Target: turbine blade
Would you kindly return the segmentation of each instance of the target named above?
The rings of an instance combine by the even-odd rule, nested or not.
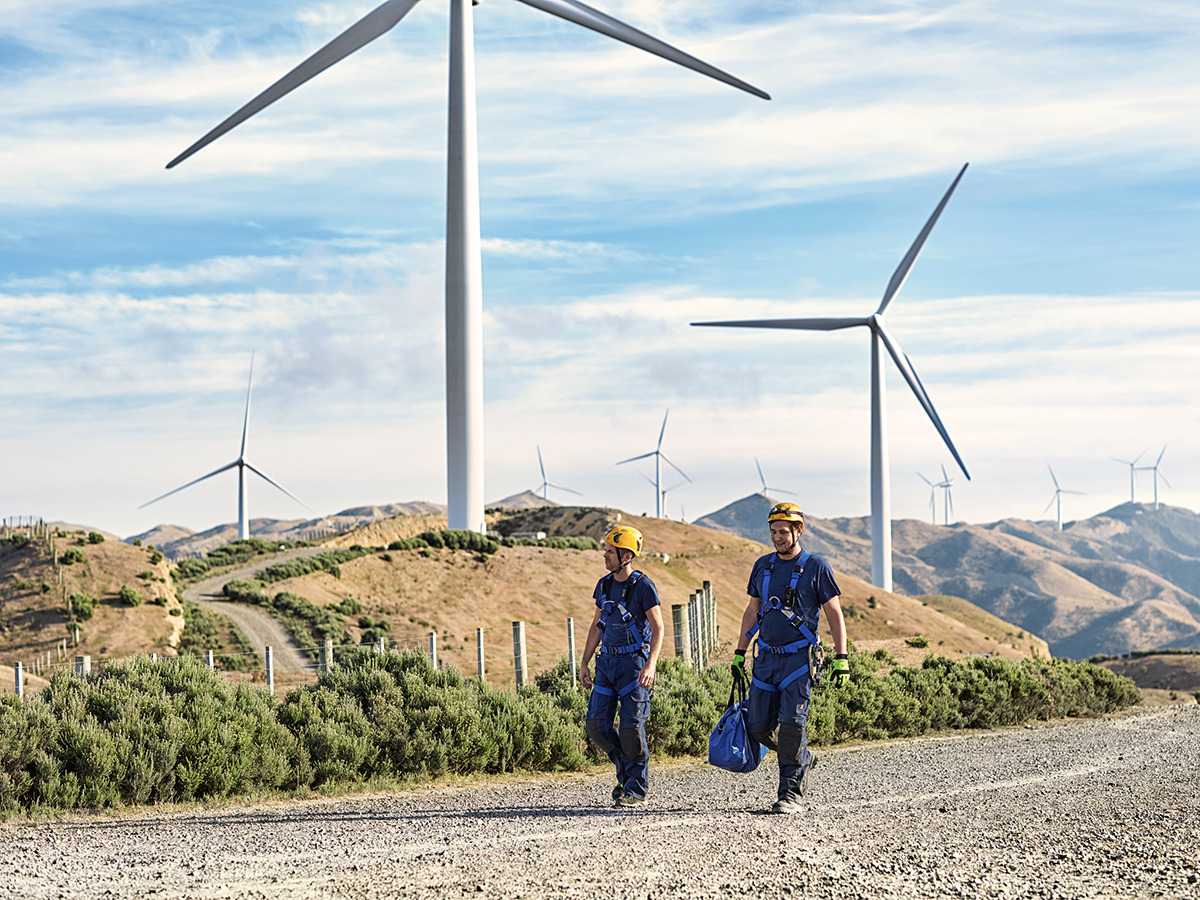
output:
[[[248,463],[244,463],[247,469],[253,472],[273,486],[311,512],[315,512],[302,501],[263,473]]]
[[[253,372],[254,354],[252,353],[248,382],[243,431],[239,459],[244,459],[245,453],[248,428],[248,420],[250,408],[251,395]]]
[[[170,169],[285,95],[391,29],[414,7],[419,0],[388,0],[375,9],[211,130],[168,164],[166,168]]]
[[[680,468],[667,458],[665,454],[660,453],[661,459],[673,468],[690,483],[692,482],[689,476],[685,473]]]
[[[772,99],[767,93],[723,71],[577,0],[519,0],[524,4],[623,42],[747,92],[766,100]]]
[[[891,278],[876,314],[883,314],[901,288],[932,230],[967,168],[968,164],[964,164],[917,237]]]
[[[661,447],[665,433],[665,428],[667,423],[667,419],[669,415],[669,407],[664,416],[664,418],[660,432],[660,435],[656,449],[661,450]]]
[[[654,456],[656,455],[658,451],[653,451],[618,462],[615,465],[621,465],[630,462]]]
[[[1170,488],[1172,487],[1169,482],[1164,475],[1160,471],[1159,473],[1156,467],[1155,472],[1157,477],[1162,479],[1163,482]]]
[[[765,482],[765,478],[762,471],[761,466],[756,456],[755,459],[756,466],[763,488],[764,493],[768,490]]]
[[[923,481],[929,486],[934,487],[933,483],[922,474],[917,472],[919,478]]]
[[[540,451],[540,446],[534,445],[537,446],[537,451],[539,466],[543,480],[543,486],[548,483],[546,479],[542,457]]]
[[[1154,468],[1156,468],[1160,464],[1163,457],[1165,453],[1166,446],[1165,444],[1157,459]]]
[[[828,331],[860,326],[869,325],[871,320],[867,318],[809,318],[787,319],[744,320],[734,321],[692,322],[692,326],[707,327],[717,326],[722,327],[768,328]]]
[[[547,483],[547,486],[553,488],[580,496],[582,496],[582,493],[572,489],[568,488],[552,483]]]
[[[1049,511],[1049,510],[1055,503],[1059,496],[1059,492],[1056,492],[1054,496],[1051,499],[1044,511],[1044,513]]]
[[[142,509],[167,497],[179,492],[200,482],[235,467],[240,462],[236,460],[192,481],[155,498],[141,505],[137,508]]]
[[[1052,478],[1053,483],[1055,484],[1056,490],[1061,490],[1060,486],[1053,471],[1051,466],[1048,463],[1047,465]]]
[[[970,475],[939,417],[911,362],[887,332],[880,321],[877,326],[880,337],[896,365],[914,393],[918,401],[927,414],[966,477],[970,481]]]

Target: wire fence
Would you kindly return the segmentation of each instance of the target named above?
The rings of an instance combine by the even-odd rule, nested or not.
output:
[[[476,678],[495,686],[516,688],[533,681],[537,674],[553,669],[563,658],[567,659],[572,689],[577,681],[579,651],[573,618],[557,625],[516,621],[508,628],[477,628],[473,648],[459,643],[450,648],[439,647],[439,633],[430,631],[425,640],[389,641],[381,636],[374,644],[337,644],[327,639],[314,651],[298,650],[303,661],[298,670],[280,671],[276,665],[276,651],[271,647],[236,653],[204,652],[204,662],[211,668],[220,670],[229,678],[262,684],[274,693],[276,687],[315,683],[319,676],[333,668],[339,655],[368,646],[380,653],[410,650],[427,654],[435,668],[453,665],[469,678]],[[671,623],[664,641],[664,651],[683,659],[698,670],[705,667],[718,642],[715,598],[709,581],[690,598],[687,603],[671,606]],[[57,671],[68,670],[83,678],[121,660],[72,653],[65,638],[51,650],[39,652],[31,668],[22,661],[14,662],[13,692],[23,698],[29,675],[49,680]],[[152,661],[160,658],[157,653],[150,653]],[[473,650],[473,660],[466,658]]]

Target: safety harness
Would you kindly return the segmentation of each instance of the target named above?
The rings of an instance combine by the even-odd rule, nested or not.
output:
[[[611,645],[603,643],[603,638],[609,617],[614,614],[619,614],[622,624],[628,626],[634,617],[626,607],[625,602],[633,585],[642,577],[642,573],[635,570],[623,584],[619,598],[615,600],[610,596],[610,590],[614,577],[611,573],[602,580],[602,589],[605,599],[602,604],[598,626],[602,637],[601,644],[597,651],[598,655],[631,656],[639,653],[649,656],[649,642],[637,642],[620,645]],[[623,697],[638,686],[636,676],[631,682],[616,690],[594,683],[593,690],[605,695]]]
[[[758,646],[765,652],[776,655],[792,655],[813,647],[820,647],[819,640],[813,630],[805,621],[803,615],[795,609],[796,587],[811,553],[802,551],[793,568],[789,584],[782,601],[770,595],[770,579],[778,554],[773,552],[763,569],[759,595],[760,599],[757,621],[746,635],[750,640],[754,639],[766,614],[772,611],[779,611],[801,635],[798,640],[782,645],[771,646],[759,639]],[[779,692],[810,671],[810,665],[806,663],[791,673],[777,686],[751,676],[752,683],[761,689],[771,692]]]

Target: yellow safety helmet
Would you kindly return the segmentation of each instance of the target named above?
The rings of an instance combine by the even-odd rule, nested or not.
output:
[[[617,548],[632,551],[635,556],[641,555],[643,544],[643,536],[637,529],[627,526],[614,526],[604,537],[604,542],[612,545]]]
[[[790,502],[782,502],[775,505],[771,510],[768,516],[768,524],[777,521],[786,521],[798,523],[802,530],[804,525],[803,512],[797,504]]]

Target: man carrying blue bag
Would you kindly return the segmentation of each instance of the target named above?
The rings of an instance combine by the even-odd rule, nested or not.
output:
[[[803,810],[800,799],[808,791],[811,772],[818,758],[807,749],[806,722],[812,689],[824,659],[818,634],[820,612],[824,609],[836,654],[830,669],[835,686],[850,681],[845,624],[839,601],[840,591],[827,561],[803,550],[798,542],[804,526],[802,510],[794,503],[779,503],[769,512],[768,521],[774,552],[759,558],[754,564],[748,586],[749,601],[743,615],[733,669],[735,684],[744,684],[748,677],[744,666],[747,648],[757,636],[758,648],[750,681],[747,726],[753,738],[778,754],[779,770],[778,798],[770,811],[783,815]]]

